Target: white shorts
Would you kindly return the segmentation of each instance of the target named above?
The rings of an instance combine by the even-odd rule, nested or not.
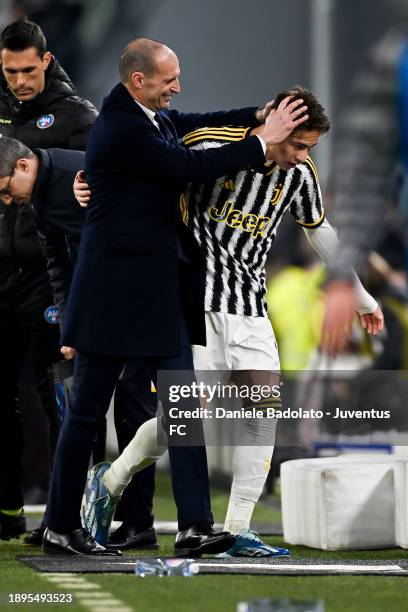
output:
[[[214,312],[206,312],[207,347],[196,345],[192,346],[195,370],[215,370],[219,371],[258,370],[280,372],[280,365],[277,344],[271,323],[267,317],[245,316]]]

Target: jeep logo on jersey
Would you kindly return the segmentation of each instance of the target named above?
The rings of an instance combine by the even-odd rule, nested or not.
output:
[[[211,207],[209,210],[209,215],[211,219],[219,223],[223,222],[233,229],[240,229],[251,234],[255,239],[259,236],[264,236],[264,232],[270,223],[271,218],[266,216],[261,216],[251,213],[244,213],[240,210],[234,208],[234,201],[228,200],[224,203],[220,203],[219,208],[215,207]]]
[[[39,118],[36,124],[38,128],[43,129],[45,129],[49,127],[53,124],[55,119],[53,114],[46,114]]]
[[[44,319],[49,323],[55,325],[53,324],[58,324],[60,319],[60,314],[58,306],[50,306],[45,309],[44,314]]]

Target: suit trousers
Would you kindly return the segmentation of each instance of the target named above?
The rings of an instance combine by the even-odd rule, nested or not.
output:
[[[151,384],[152,379],[150,369],[145,366],[137,360],[129,360],[119,382],[116,387],[114,401],[114,419],[119,449],[121,453],[132,439],[139,428],[144,422],[156,416],[156,394],[152,393]],[[155,469],[155,465],[151,465],[133,476],[132,480],[124,492],[115,512],[115,520],[123,521],[134,526],[137,530],[142,531],[151,527],[154,521],[153,512],[153,504]]]
[[[51,529],[59,533],[68,533],[80,527],[80,507],[91,453],[99,423],[107,413],[112,395],[123,368],[147,368],[151,373],[152,379],[156,381],[156,372],[162,370],[176,370],[189,371],[191,381],[194,377],[192,353],[184,319],[180,325],[182,346],[179,356],[144,359],[97,355],[78,351],[75,367],[72,405],[63,423],[57,446],[45,519],[45,524]],[[194,523],[201,522],[213,523],[210,500],[206,451],[204,445],[198,446],[169,446],[169,454],[173,492],[177,508],[179,529],[186,529]],[[168,407],[165,402],[163,406],[165,415]]]

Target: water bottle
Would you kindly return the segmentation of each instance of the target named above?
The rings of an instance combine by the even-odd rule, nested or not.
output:
[[[199,565],[192,559],[179,559],[172,558],[164,560],[168,571],[167,576],[178,576],[191,577],[199,573]]]
[[[164,564],[161,559],[147,559],[145,560],[140,560],[136,561],[135,568],[135,575],[141,577],[152,576],[156,576],[161,577],[166,575],[166,569]]]
[[[163,560],[159,558],[151,559],[147,559],[136,560],[135,569],[135,575],[140,577],[153,576],[159,577],[168,576],[176,576],[191,577],[199,572],[199,565],[192,559],[180,559],[172,558]]]

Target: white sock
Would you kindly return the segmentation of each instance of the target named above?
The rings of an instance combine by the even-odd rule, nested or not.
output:
[[[140,427],[134,437],[121,454],[111,465],[109,469],[103,474],[103,482],[113,497],[120,496],[131,480],[133,474],[141,471],[158,460],[168,448],[164,446],[158,446],[157,437],[158,418],[152,418]]]
[[[271,458],[273,453],[274,446],[240,446],[235,449],[233,457],[233,479],[227,512],[225,520],[224,530],[237,535],[241,529],[249,529],[252,516],[255,505],[261,494],[269,471]]]

